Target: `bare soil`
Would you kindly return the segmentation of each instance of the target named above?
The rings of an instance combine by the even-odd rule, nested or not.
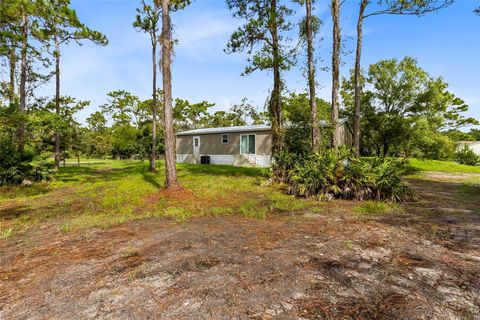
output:
[[[110,229],[94,229],[63,233],[47,222],[25,234],[0,241],[0,319],[480,319],[480,193],[460,194],[461,182],[469,177],[436,176],[410,182],[418,192],[419,200],[385,214],[370,216],[354,213],[351,208],[359,203],[336,201],[319,205],[319,212],[279,212],[269,215],[266,220],[247,219],[237,215],[196,218],[180,224],[161,218],[132,222]]]

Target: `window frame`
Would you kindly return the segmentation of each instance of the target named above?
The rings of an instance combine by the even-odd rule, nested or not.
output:
[[[200,148],[200,136],[193,136],[192,141],[192,145],[194,149],[196,148]],[[197,144],[196,146],[196,142],[198,142]]]
[[[224,144],[228,144],[229,142],[229,135],[227,134],[221,134],[221,143]],[[224,141],[224,137],[226,137],[226,141]]]
[[[256,145],[257,147],[256,138],[257,134],[255,133],[251,133],[247,134],[241,134],[240,137],[239,150],[239,154],[250,155],[256,155]],[[246,137],[253,136],[254,136],[254,153],[242,153],[241,145],[242,137],[244,136],[248,136]]]

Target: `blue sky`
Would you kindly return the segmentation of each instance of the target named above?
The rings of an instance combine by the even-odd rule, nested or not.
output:
[[[380,59],[409,56],[417,58],[419,65],[434,76],[441,76],[450,85],[449,90],[469,103],[470,107],[468,114],[480,120],[480,16],[473,15],[472,10],[480,5],[480,0],[460,0],[447,9],[420,18],[412,16],[377,16],[365,20],[363,67],[376,62]],[[172,18],[175,28],[174,35],[179,41],[176,47],[173,68],[173,95],[194,102],[205,100],[216,104],[213,110],[226,109],[246,96],[262,109],[271,86],[271,74],[259,71],[246,77],[240,76],[246,63],[246,56],[241,54],[227,55],[223,51],[230,35],[242,22],[232,17],[224,1],[210,0],[198,0],[183,11],[174,14]],[[113,90],[124,89],[145,99],[150,96],[151,80],[151,50],[148,36],[132,29],[132,23],[139,0],[72,0],[72,5],[82,21],[92,28],[102,32],[108,37],[110,44],[106,47],[99,47],[86,43],[80,47],[74,44],[63,49],[62,72],[62,93],[93,102],[78,117],[81,122],[106,101],[106,93]],[[346,0],[342,10],[342,31],[346,49],[352,52],[343,57],[342,75],[346,75],[353,65],[357,8],[357,0]],[[317,52],[320,59],[318,67],[329,66],[331,47],[331,20],[327,0],[317,0],[315,12],[324,22],[321,33],[323,40],[316,42]],[[306,82],[299,67],[283,74],[289,91],[305,91]],[[319,84],[318,95],[329,101],[331,76],[329,72],[319,72],[316,79]],[[304,8],[292,5],[296,10],[294,21],[300,19],[304,13]],[[53,93],[53,85],[49,84],[44,90],[46,94]],[[296,38],[296,31],[290,35]]]

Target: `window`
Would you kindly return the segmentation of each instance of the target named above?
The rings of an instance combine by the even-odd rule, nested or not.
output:
[[[228,136],[227,134],[223,134],[222,137],[222,144],[227,144],[228,142]]]
[[[251,134],[253,135],[243,135],[241,136],[240,147],[240,153],[243,154],[255,154],[255,148],[256,150],[255,143],[255,135]]]
[[[197,147],[199,146],[199,138],[194,138],[194,146]]]

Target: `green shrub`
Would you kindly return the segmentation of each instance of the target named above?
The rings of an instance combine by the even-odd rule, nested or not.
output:
[[[447,136],[441,133],[435,132],[424,132],[417,138],[416,138],[414,142],[415,146],[411,156],[422,159],[447,160],[451,160],[454,154],[455,150],[455,143]]]
[[[290,176],[290,172],[294,165],[298,162],[299,156],[293,153],[287,152],[283,152],[275,157],[269,170],[266,174],[267,176],[272,178],[274,181],[281,182],[285,182],[289,180]]]
[[[32,153],[27,151],[22,153],[18,152],[16,147],[11,140],[0,140],[0,185],[11,185],[28,184],[32,182],[37,182],[50,179],[54,172],[52,164],[45,158],[37,157]]]
[[[414,195],[413,190],[404,182],[403,177],[406,173],[406,161],[392,158],[359,159],[350,150],[342,149],[338,151],[328,150],[303,158],[282,155],[276,159],[272,171],[281,170],[274,175],[275,180],[285,183],[287,192],[300,197],[308,197],[317,196],[322,199],[328,200],[333,198],[367,200],[386,200],[394,202],[412,199]]]
[[[455,161],[461,164],[469,165],[471,166],[475,166],[480,164],[480,156],[476,155],[476,153],[470,148],[465,144],[463,148],[455,152],[454,157]]]

